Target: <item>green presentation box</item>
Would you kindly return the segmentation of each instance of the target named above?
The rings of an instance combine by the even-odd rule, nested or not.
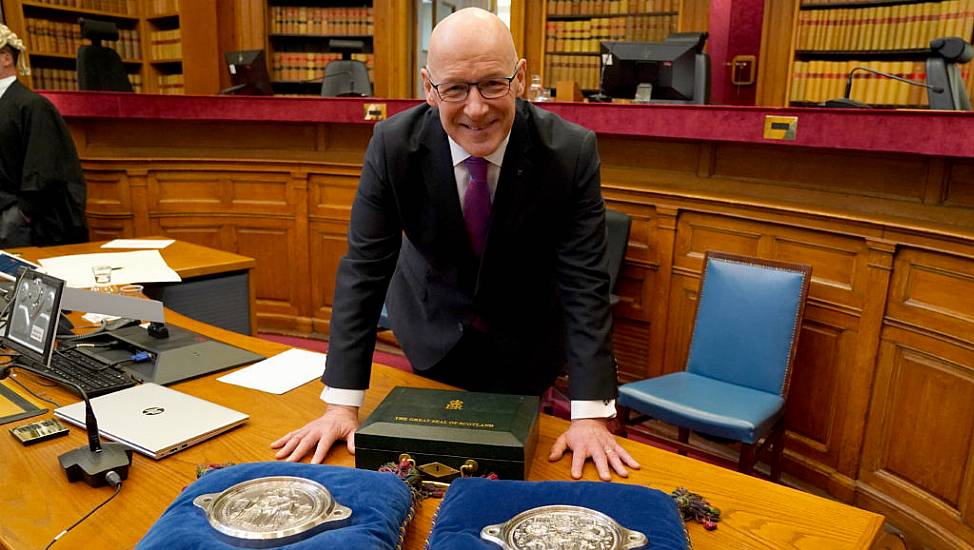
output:
[[[395,387],[355,433],[356,467],[375,470],[385,464],[398,462],[402,454],[409,454],[426,479],[447,482],[460,476],[481,476],[494,473],[501,479],[525,479],[529,471],[538,436],[539,397],[514,395],[399,387]]]

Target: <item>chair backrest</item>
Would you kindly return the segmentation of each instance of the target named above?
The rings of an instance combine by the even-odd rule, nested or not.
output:
[[[79,48],[77,55],[78,86],[80,90],[112,91],[129,92],[133,90],[121,58],[115,50],[100,45],[102,40],[117,40],[119,35],[116,25],[111,22],[81,18],[79,21],[82,37],[92,40],[92,45],[84,45]]]
[[[321,97],[354,96],[372,96],[372,87],[369,79],[367,66],[362,61],[354,60],[335,60],[327,63],[321,90]]]
[[[811,266],[787,263],[709,251],[705,257],[693,333],[687,363],[688,372],[786,397],[811,275]]]
[[[631,223],[631,217],[623,212],[607,209],[606,216],[607,250],[610,284],[610,292],[615,293],[616,285],[620,275],[628,245]]]

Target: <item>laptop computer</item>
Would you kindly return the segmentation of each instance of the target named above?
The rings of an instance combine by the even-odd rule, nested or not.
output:
[[[126,445],[151,458],[159,459],[177,452],[241,425],[250,417],[246,414],[157,384],[147,383],[91,399],[91,404],[99,425],[99,431],[102,436]],[[79,402],[55,409],[55,416],[78,426],[85,426],[85,402]]]

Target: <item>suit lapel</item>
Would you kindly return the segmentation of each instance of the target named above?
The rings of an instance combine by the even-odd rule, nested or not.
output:
[[[534,161],[534,145],[530,135],[526,112],[524,108],[519,108],[517,112],[504,158],[492,206],[490,227],[484,255],[479,268],[476,288],[479,289],[490,266],[491,258],[497,256],[508,239],[516,238],[525,216],[529,216],[535,211],[539,188],[538,183],[537,167]]]
[[[423,159],[415,164],[422,167],[422,175],[430,202],[429,211],[435,222],[425,230],[434,231],[433,239],[443,243],[450,255],[472,260],[473,256],[467,237],[447,135],[439,122],[438,113],[435,109],[431,109],[428,114],[421,137]]]

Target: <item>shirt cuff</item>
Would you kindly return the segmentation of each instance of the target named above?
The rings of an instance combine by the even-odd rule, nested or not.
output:
[[[357,407],[361,407],[364,401],[365,390],[354,390],[329,387],[325,387],[320,396],[323,401],[329,404],[349,406]]]
[[[590,418],[601,418],[610,419],[616,417],[615,400],[603,400],[583,401],[573,400],[570,402],[571,406],[571,419],[574,420]]]

